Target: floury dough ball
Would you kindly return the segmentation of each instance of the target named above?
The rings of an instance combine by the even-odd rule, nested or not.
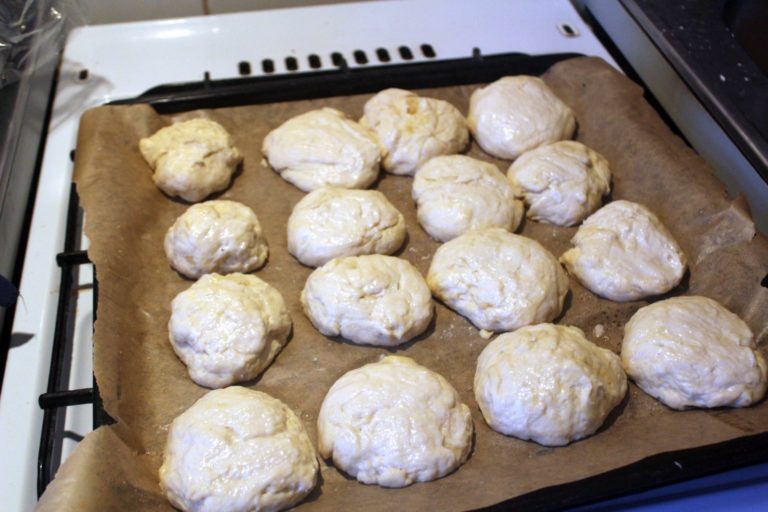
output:
[[[457,392],[442,376],[419,365],[408,357],[388,356],[379,361],[348,372],[336,381],[323,400],[318,417],[318,443],[321,456],[332,459],[335,466],[361,482],[386,487],[404,487],[416,482],[427,482],[449,474],[468,459],[472,442],[473,426],[469,408],[461,402]]]
[[[208,119],[199,118],[178,122],[161,129],[150,137],[141,139],[139,145],[141,153],[149,165],[154,170],[153,179],[158,188],[170,196],[178,196],[188,202],[201,201],[211,194],[227,188],[238,165],[242,160],[242,156],[235,146],[229,133],[218,123]]]
[[[526,215],[533,220],[545,222],[560,226],[572,226],[577,224],[601,206],[602,197],[610,191],[611,175],[607,160],[597,152],[576,141],[561,141],[534,149],[523,154],[510,166],[507,176],[517,196],[523,198],[527,207]]]
[[[289,218],[287,227],[288,251],[305,265],[313,267],[322,265],[336,257],[369,254],[390,254],[401,248],[407,233],[404,217],[386,198],[380,191],[350,190],[335,188],[323,188],[310,193],[296,204]]]
[[[414,178],[412,194],[417,204],[417,213],[420,224],[432,238],[444,242],[472,230],[495,227],[513,231],[518,227],[523,213],[523,203],[515,197],[513,189],[504,176],[493,164],[462,155],[439,156],[430,160],[419,169]]]
[[[229,275],[207,274],[173,299],[169,328],[170,341],[175,352],[187,367],[191,379],[199,385],[211,388],[218,388],[255,378],[268,366],[286,342],[291,329],[291,319],[282,296],[277,290],[262,280],[252,275],[234,273]]]
[[[259,391],[234,386],[224,389],[210,391],[172,422],[169,431],[162,465],[159,472],[161,488],[172,505],[180,510],[193,512],[249,512],[259,510],[277,511],[291,507],[306,497],[316,485],[319,466],[315,450],[302,424],[294,412],[279,400]]]
[[[341,111],[330,108],[322,108],[293,117],[269,133],[263,141],[262,151],[270,166],[284,179],[305,192],[328,186],[355,189],[365,189],[376,180],[382,155],[376,138],[373,132],[350,119]]]
[[[687,259],[675,239],[652,212],[642,205],[624,200],[617,200],[601,208],[585,220],[571,240],[574,247],[563,254],[560,260],[573,275],[587,288],[597,295],[616,301],[631,301],[668,292],[680,282],[687,268]]]
[[[477,89],[470,98],[468,121],[472,134],[484,151],[498,158],[513,160],[525,152],[540,146],[562,140],[571,138],[575,130],[576,122],[572,110],[556,96],[540,78],[529,76],[508,76],[500,79],[483,88]]]
[[[466,121],[460,112],[448,102],[432,98],[421,97],[412,92],[394,88],[390,88],[379,92],[365,104],[361,124],[370,127],[376,134],[386,153],[382,166],[388,172],[399,175],[413,175],[416,169],[432,157],[458,153],[466,147],[469,137]]]
[[[434,295],[449,307],[467,318],[479,329],[490,331],[508,331],[532,324],[551,321],[560,314],[569,287],[567,275],[554,256],[536,241],[526,237],[513,234],[498,228],[492,228],[467,233],[448,242],[437,249],[427,275],[427,282]]]
[[[301,301],[305,312],[317,329],[326,336],[340,336],[355,343],[370,345],[389,346],[399,345],[422,333],[428,326],[434,314],[430,291],[419,271],[406,260],[390,256],[378,255],[335,258],[316,270],[309,277],[301,294]]]
[[[639,309],[625,326],[621,355],[623,364],[630,377],[642,390],[674,409],[748,406],[762,399],[766,391],[766,360],[756,347],[753,334],[745,322],[714,300],[698,295],[667,299]]]
[[[627,391],[627,379],[617,355],[590,342],[577,327],[548,324],[538,324],[500,335],[487,346],[479,356],[474,383],[474,391],[479,406],[489,426],[498,432],[549,446],[561,446],[593,434],[604,422],[609,413],[621,402]]]
[[[249,207],[237,202],[225,200],[214,200],[197,204],[188,208],[185,213],[178,217],[165,236],[164,247],[167,258],[172,267],[186,277],[196,279],[205,274],[212,273],[226,274],[236,272],[247,273],[257,269],[263,265],[268,255],[268,245],[263,235],[261,226],[256,215]]]

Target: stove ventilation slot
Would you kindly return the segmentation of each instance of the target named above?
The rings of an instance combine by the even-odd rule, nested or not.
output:
[[[327,57],[316,54],[308,54],[302,59],[292,56],[288,56],[282,59],[264,58],[260,63],[261,74],[271,74],[279,72],[278,66],[281,62],[284,67],[284,71],[291,72],[319,70],[325,67],[346,68],[350,62],[358,66],[373,65],[412,61],[422,59],[433,59],[437,57],[437,53],[431,44],[423,44],[417,47],[399,46],[394,52],[380,46],[370,53],[360,49],[356,49],[346,56],[341,52],[337,51],[330,53]],[[238,63],[237,67],[239,76],[251,76],[254,72],[253,67],[249,61],[243,60]]]

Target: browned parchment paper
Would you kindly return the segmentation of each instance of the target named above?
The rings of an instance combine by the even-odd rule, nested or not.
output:
[[[159,116],[147,106],[98,107],[83,116],[77,150],[76,181],[86,213],[86,228],[100,285],[98,317],[94,339],[94,366],[107,411],[119,422],[86,437],[42,499],[40,510],[169,510],[157,486],[156,474],[170,421],[207,391],[192,382],[166,340],[171,298],[191,284],[169,268],[162,251],[163,234],[187,205],[164,196],[151,182],[149,170],[138,151],[137,142],[175,118]],[[436,321],[425,335],[393,352],[406,355],[447,377],[472,409],[476,431],[475,448],[466,465],[443,479],[394,491],[360,484],[324,463],[319,486],[299,508],[331,510],[435,509],[446,510],[477,508],[548,486],[580,479],[632,463],[652,454],[708,444],[768,430],[768,402],[749,409],[673,412],[631,386],[628,397],[597,435],[563,448],[548,448],[495,433],[486,426],[471,392],[476,357],[487,343],[466,320],[438,304]],[[732,203],[708,166],[678,139],[643,100],[641,89],[598,59],[581,58],[559,63],[544,78],[576,112],[579,123],[577,138],[607,156],[614,172],[612,197],[640,202],[652,208],[678,239],[691,261],[690,275],[672,294],[701,294],[717,299],[743,317],[755,331],[765,351],[768,293],[759,283],[768,268],[768,243],[756,231],[740,200]],[[221,197],[241,201],[253,208],[261,220],[270,246],[269,263],[256,274],[278,288],[286,299],[294,322],[293,338],[259,379],[245,384],[281,398],[300,415],[312,439],[316,441],[316,417],[325,392],[342,373],[375,360],[387,350],[354,345],[319,335],[300,310],[299,293],[311,269],[300,266],[286,251],[286,220],[293,206],[304,194],[262,164],[261,143],[266,133],[293,115],[322,106],[334,106],[358,118],[369,95],[356,96],[186,113],[178,117],[207,116],[220,122],[231,132],[244,155],[243,170]],[[593,341],[618,352],[624,324],[645,301],[621,304],[597,298],[571,279],[571,297],[559,322],[580,326]],[[406,216],[410,238],[400,254],[425,273],[437,245],[419,228],[410,196],[411,178],[384,175],[376,185]],[[575,230],[526,221],[519,233],[535,238],[559,257]],[[421,94],[448,99],[466,113],[472,86],[424,90]],[[469,154],[494,162],[474,145]],[[606,328],[601,338],[592,333],[599,323]],[[495,161],[504,172],[508,163]]]

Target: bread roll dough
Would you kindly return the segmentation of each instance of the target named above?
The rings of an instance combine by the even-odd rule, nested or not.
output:
[[[378,255],[359,256],[336,258],[317,269],[310,275],[301,294],[301,301],[305,312],[317,329],[326,336],[340,336],[355,343],[371,345],[394,346],[401,344],[422,333],[428,326],[434,314],[430,291],[418,270],[406,260],[390,256]]]
[[[482,148],[488,153],[499,158],[513,160],[523,153],[536,147],[572,137],[576,124],[574,115],[570,108],[559,99],[540,78],[529,76],[509,76],[500,79],[483,88],[478,89],[471,95],[468,122],[472,134]]]
[[[207,273],[225,274],[235,272],[250,272],[262,266],[266,260],[268,253],[268,247],[256,214],[247,206],[237,202],[225,200],[213,200],[190,206],[174,223],[166,234],[164,241],[165,252],[171,266],[184,276],[195,279]]]
[[[284,179],[306,192],[326,186],[346,188],[367,188],[376,180],[382,156],[374,133],[350,119],[341,111],[330,108],[322,108],[293,117],[269,133],[263,141],[262,152],[273,169]]]
[[[445,242],[468,231],[496,226],[513,232],[518,227],[523,213],[523,203],[516,199],[512,187],[495,165],[463,155],[439,156],[431,159],[419,169],[414,178],[412,194],[417,204],[418,219],[423,228],[432,238]]]
[[[474,391],[479,406],[490,427],[498,432],[549,446],[561,446],[590,435],[602,425],[610,411],[621,402],[627,391],[627,379],[617,355],[590,342],[581,330],[575,327],[549,324],[526,326],[511,333],[502,334],[490,343],[479,356],[474,382]]]
[[[239,150],[234,146],[230,134],[218,123],[208,119],[199,118],[178,122],[161,129],[150,137],[141,139],[139,143],[140,152],[154,172],[153,180],[157,187],[170,196],[177,196],[189,202],[201,201],[212,193],[226,189],[237,166],[243,160]]]
[[[386,198],[380,191],[350,190],[334,188],[323,188],[310,193],[296,204],[289,218],[287,227],[288,249],[300,262],[308,266],[320,266],[336,257],[378,253],[383,254],[391,254],[401,247],[407,234],[404,217]]]
[[[559,315],[568,291],[568,277],[553,255],[536,241],[526,237],[513,234],[498,228],[492,228],[467,233],[439,247],[434,255],[427,277],[427,282],[434,295],[448,306],[469,319],[477,328],[492,331],[509,331],[531,324],[550,321]]]
[[[191,380],[202,386],[217,388],[255,378],[267,367],[286,342],[291,329],[291,320],[281,294],[274,288],[255,276],[237,273],[226,275],[207,274],[173,299],[169,330],[171,344],[178,357],[186,364]]]
[[[161,488],[173,506],[184,511],[207,512],[248,512],[258,510],[280,510],[288,508],[302,500],[315,487],[319,466],[315,450],[302,424],[294,412],[279,400],[259,391],[234,386],[224,389],[210,391],[171,423],[165,448],[163,462],[159,472]]]
[[[399,175],[413,175],[416,169],[432,157],[457,153],[467,145],[469,136],[466,121],[460,112],[452,104],[438,99],[421,97],[412,92],[400,89],[392,88],[379,92],[365,104],[361,124],[370,127],[376,134],[386,153],[382,166],[388,172]]]
[[[380,485],[384,487],[403,487],[413,483],[430,481],[444,476],[457,468],[468,458],[471,447],[473,428],[470,410],[460,399],[453,387],[441,376],[405,357],[387,356],[379,361],[348,372],[335,382],[324,399],[318,417],[318,443],[321,456],[332,459],[335,466],[363,483]]]
[[[673,237],[650,210],[639,204],[623,200],[617,200],[603,207],[586,219],[571,240],[575,247],[565,252],[560,259],[570,273],[576,276],[582,284],[596,294],[615,301],[630,301],[667,292],[677,285],[684,275],[687,265],[686,257]]]
[[[689,296],[667,299],[639,309],[625,326],[621,354],[622,362],[628,374],[641,389],[675,410],[691,407],[739,407],[748,406],[760,400],[766,392],[766,360],[756,347],[753,333],[744,321],[712,299],[699,296]]]
[[[576,141],[560,141],[525,152],[510,166],[507,176],[517,196],[523,198],[527,207],[527,217],[537,221],[541,221],[561,226],[571,226],[579,223],[601,205],[602,197],[610,191],[610,182],[611,176],[607,160],[597,152]]]

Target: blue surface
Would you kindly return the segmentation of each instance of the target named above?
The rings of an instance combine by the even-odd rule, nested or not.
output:
[[[739,512],[768,511],[768,462],[658,488],[651,490],[569,510],[573,512],[581,512],[585,511],[596,512],[623,511],[657,512],[702,511],[734,511]]]

